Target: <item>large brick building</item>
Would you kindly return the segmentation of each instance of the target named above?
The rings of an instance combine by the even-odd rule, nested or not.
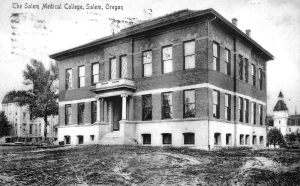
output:
[[[265,146],[266,140],[266,132],[265,121],[267,96],[266,91],[266,62],[273,59],[273,56],[250,37],[250,29],[246,34],[237,28],[237,20],[233,19],[232,23],[228,21],[213,9],[209,9],[201,11],[184,10],[139,24],[122,30],[117,34],[94,41],[81,46],[57,53],[49,56],[59,62],[59,107],[60,125],[58,131],[58,141],[64,141],[68,144],[104,143],[127,143],[136,142],[140,144],[154,145],[194,146],[205,149],[222,146]]]

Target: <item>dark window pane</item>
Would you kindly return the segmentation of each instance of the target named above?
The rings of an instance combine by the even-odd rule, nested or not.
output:
[[[163,114],[163,119],[171,119],[172,117],[172,93],[164,93],[162,94],[163,96],[163,106],[162,110]]]
[[[152,95],[144,95],[142,98],[142,104],[143,120],[152,120]]]
[[[194,133],[185,133],[184,136],[184,144],[195,144],[195,140]]]
[[[239,65],[239,76],[240,80],[243,80],[243,57],[241,56],[238,57],[240,58]]]
[[[92,123],[95,123],[97,118],[96,119],[97,115],[97,103],[98,102],[94,101],[92,103]]]
[[[151,144],[151,134],[142,134],[143,140],[143,144]]]
[[[170,134],[163,134],[163,144],[172,144],[172,135]]]
[[[188,90],[190,91],[185,91],[184,94],[184,117],[195,117],[195,91],[193,90]]]
[[[213,117],[218,119],[220,115],[220,111],[219,113],[220,107],[219,101],[220,95],[219,97],[220,93],[219,91],[215,91],[214,89],[213,94]]]
[[[85,107],[84,103],[79,103],[78,106],[78,122],[79,124],[83,124],[84,122],[84,111]]]

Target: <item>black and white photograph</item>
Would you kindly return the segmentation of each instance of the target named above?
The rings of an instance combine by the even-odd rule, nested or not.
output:
[[[253,186],[287,186],[300,185],[300,1],[295,0],[106,0],[1,0],[0,6],[0,185],[7,186],[30,185],[77,186],[178,186],[192,185],[199,186]]]

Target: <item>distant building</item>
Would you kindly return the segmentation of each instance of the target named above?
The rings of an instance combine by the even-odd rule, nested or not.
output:
[[[184,10],[148,21],[122,30],[114,35],[96,40],[87,44],[51,55],[50,57],[59,62],[59,111],[60,125],[58,129],[58,140],[72,145],[93,143],[108,144],[123,144],[137,142],[138,144],[160,146],[168,145],[181,146],[193,146],[206,149],[233,146],[266,147],[266,128],[265,123],[267,98],[266,89],[266,63],[274,57],[250,37],[250,29],[245,34],[237,26],[237,19],[228,21],[213,9],[199,11]]]
[[[284,137],[287,134],[298,131],[299,133],[300,131],[300,115],[289,115],[289,112],[287,107],[284,101],[284,97],[282,93],[283,92],[280,92],[278,98],[278,100],[273,110],[273,116],[268,116],[267,118],[268,128],[270,129],[275,127],[276,128],[280,130]]]
[[[7,117],[8,121],[11,126],[11,131],[10,136],[6,136],[4,141],[9,142],[36,142],[44,140],[44,122],[43,118],[37,118],[34,120],[30,120],[30,115],[27,106],[19,107],[15,98],[6,95],[3,99],[2,104],[2,109]],[[49,116],[48,119],[47,133],[47,137],[52,141],[56,139],[57,137],[58,116]]]

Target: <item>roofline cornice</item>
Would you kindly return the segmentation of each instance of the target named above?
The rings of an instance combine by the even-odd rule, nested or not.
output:
[[[172,14],[142,23],[129,27],[114,35],[108,36],[91,42],[83,45],[66,50],[56,53],[50,55],[50,58],[57,60],[60,60],[72,56],[87,52],[95,49],[95,47],[98,47],[109,42],[128,37],[131,37],[137,34],[168,25],[189,19],[197,18],[197,17],[211,14],[216,17],[222,22],[230,29],[237,33],[241,38],[245,39],[266,55],[268,60],[274,60],[274,56],[266,50],[250,37],[239,29],[213,9],[208,9],[204,10],[198,11],[174,18],[164,20],[164,18],[172,16]]]

